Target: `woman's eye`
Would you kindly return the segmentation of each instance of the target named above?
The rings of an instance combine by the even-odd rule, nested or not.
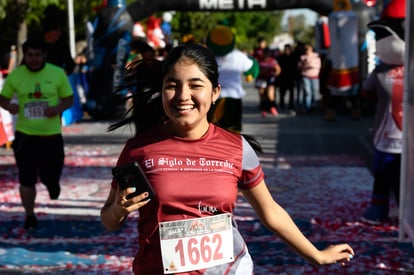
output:
[[[189,88],[194,89],[200,89],[204,86],[200,84],[193,84],[189,86],[191,87]]]
[[[168,84],[170,85],[166,85],[165,88],[167,90],[174,90],[176,87],[176,85],[172,84]]]

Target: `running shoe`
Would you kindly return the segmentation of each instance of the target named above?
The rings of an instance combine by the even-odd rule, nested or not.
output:
[[[368,224],[375,225],[380,225],[387,221],[388,219],[388,206],[378,205],[372,205],[367,208],[364,211],[360,220]]]
[[[36,217],[34,216],[26,216],[26,218],[24,224],[24,229],[28,230],[32,229],[36,229],[37,228],[37,224],[38,222]]]
[[[277,111],[276,107],[271,107],[270,111],[273,116],[277,116],[278,115],[278,111]]]

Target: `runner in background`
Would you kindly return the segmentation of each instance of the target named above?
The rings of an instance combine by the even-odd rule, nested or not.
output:
[[[258,59],[259,67],[260,72],[256,79],[255,86],[258,90],[260,101],[260,108],[262,117],[266,117],[268,113],[274,116],[278,116],[278,112],[276,106],[276,83],[277,77],[281,73],[281,69],[271,49],[265,48],[263,52],[262,58]]]
[[[34,213],[36,193],[36,184],[39,178],[49,191],[50,199],[57,200],[61,191],[59,182],[64,163],[64,147],[61,132],[61,113],[73,104],[73,90],[63,69],[46,62],[46,50],[42,38],[32,38],[23,43],[23,64],[8,75],[1,91],[0,98],[0,106],[12,114],[17,116],[16,122],[15,137],[13,144],[13,150],[19,175],[19,188],[21,200],[25,211],[24,229],[33,229],[37,228],[37,219]],[[11,101],[16,96],[17,102]]]

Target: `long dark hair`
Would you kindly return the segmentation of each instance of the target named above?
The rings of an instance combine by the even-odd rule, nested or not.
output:
[[[162,102],[162,88],[163,78],[178,61],[183,59],[187,59],[195,63],[211,82],[214,89],[219,86],[219,79],[218,66],[214,54],[207,48],[198,44],[185,44],[173,48],[167,57],[163,62],[156,60],[138,60],[133,62],[127,66],[123,79],[123,85],[117,88],[116,91],[124,91],[126,88],[132,94],[125,99],[132,100],[132,107],[126,111],[126,118],[112,125],[108,128],[108,132],[114,130],[120,127],[133,122],[135,126],[137,135],[157,125],[161,125],[168,120],[163,109]],[[263,152],[260,144],[252,137],[247,135],[243,135],[256,151]],[[207,114],[208,121],[217,124],[214,118],[214,106],[213,103]]]

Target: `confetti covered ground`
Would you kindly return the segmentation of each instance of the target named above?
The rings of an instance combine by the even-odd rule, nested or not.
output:
[[[36,203],[39,225],[38,230],[28,231],[22,229],[23,214],[18,191],[17,173],[12,153],[0,148],[0,274],[131,274],[131,260],[136,251],[137,215],[131,215],[122,229],[117,232],[108,232],[102,226],[99,219],[99,212],[108,192],[111,167],[115,164],[120,149],[129,132],[105,134],[107,124],[82,122],[64,128],[66,159],[66,166],[61,180],[62,190],[61,197],[55,201],[50,200],[45,187],[39,183]],[[321,249],[332,243],[349,242],[357,254],[349,266],[332,265],[320,267],[309,264],[261,225],[250,207],[240,195],[238,200],[235,217],[255,262],[255,274],[414,274],[414,249],[411,243],[399,243],[397,210],[394,203],[390,221],[380,226],[369,226],[359,221],[361,213],[368,203],[372,185],[372,177],[364,159],[356,154],[337,154],[310,155],[265,153],[260,156],[266,175],[266,181],[275,199],[287,209],[303,232]]]

